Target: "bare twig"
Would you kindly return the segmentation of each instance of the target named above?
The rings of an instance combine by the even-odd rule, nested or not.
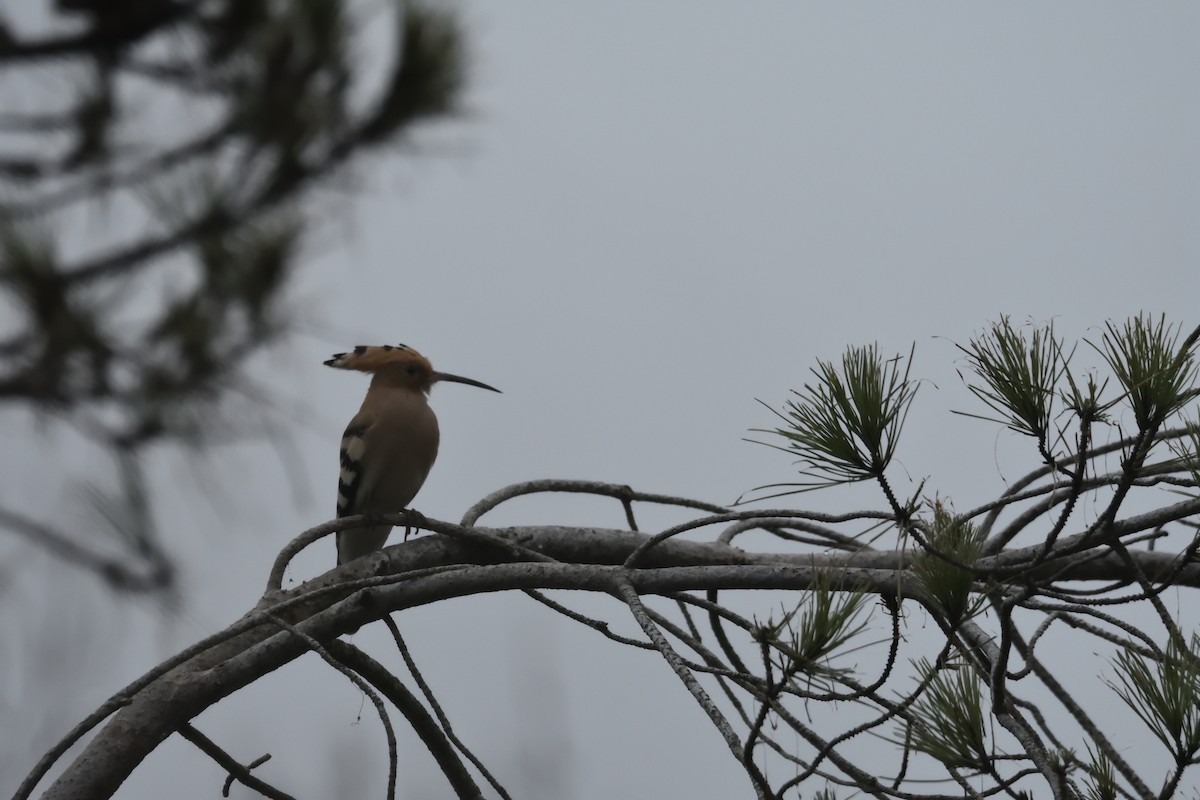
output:
[[[586,481],[554,479],[544,479],[513,484],[487,496],[470,508],[463,516],[461,525],[472,526],[485,514],[503,503],[520,496],[529,494],[555,492],[592,494],[616,498],[624,504],[631,529],[635,529],[630,505],[633,501],[687,508],[718,514],[726,511],[726,507],[686,498],[638,492],[625,485]]]
[[[295,800],[292,796],[277,789],[253,775],[251,770],[271,759],[269,754],[261,757],[248,766],[243,765],[231,756],[210,739],[188,722],[178,729],[181,736],[191,742],[229,773],[222,792],[225,797],[229,797],[229,789],[232,781],[237,780],[249,788],[273,800]]]
[[[310,649],[336,670],[344,675],[367,696],[374,706],[384,728],[387,741],[389,760],[389,770],[387,786],[387,799],[393,800],[395,796],[397,773],[397,750],[395,733],[383,701],[367,681],[332,655],[320,642],[274,614],[269,613],[265,615],[268,620],[302,641]]]
[[[732,754],[743,766],[751,778],[757,796],[762,800],[769,798],[769,790],[765,791],[766,781],[754,763],[743,759],[742,744],[732,727],[708,694],[699,684],[693,675],[648,615],[632,582],[619,575],[614,581],[615,594],[628,605],[633,616],[685,686],[708,716],[725,740]]]
[[[341,640],[334,640],[328,643],[328,649],[336,658],[368,681],[391,701],[405,717],[434,757],[443,773],[449,781],[457,796],[463,800],[482,800],[483,795],[466,767],[458,757],[445,732],[421,704],[417,697],[381,664],[359,649]]]
[[[407,668],[433,710],[441,727],[449,741],[476,767],[496,792],[505,800],[511,800],[511,796],[504,787],[491,773],[482,762],[455,734],[447,716],[416,664],[407,645],[394,621],[389,617],[383,618],[403,659]]]

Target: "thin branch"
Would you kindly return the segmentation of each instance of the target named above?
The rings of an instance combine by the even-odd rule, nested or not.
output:
[[[156,29],[166,25],[179,22],[195,13],[202,3],[195,1],[180,0],[149,6],[153,13],[142,12],[118,27],[97,27],[79,34],[72,34],[22,41],[7,37],[0,40],[0,62],[30,62],[73,55],[110,51],[129,45]]]
[[[756,794],[762,800],[766,800],[770,796],[762,790],[766,785],[765,779],[753,761],[745,761],[742,757],[742,744],[729,723],[711,698],[698,682],[649,616],[634,586],[627,578],[617,576],[613,583],[614,593],[628,605],[635,619],[687,689],[713,723],[726,742],[732,754],[743,766],[752,780]]]
[[[496,792],[505,800],[511,800],[511,796],[503,786],[491,773],[482,762],[455,734],[448,718],[416,664],[395,622],[388,616],[383,619],[407,667],[436,716],[442,731],[458,751],[464,754],[480,772]]]
[[[470,508],[464,515],[461,521],[462,526],[473,526],[482,516],[505,502],[524,495],[539,493],[572,493],[591,494],[610,497],[620,500],[626,508],[627,518],[633,530],[631,502],[642,502],[687,508],[718,514],[728,511],[726,507],[687,498],[637,492],[627,485],[612,484],[599,482],[555,479],[545,479],[512,484],[485,497]]]
[[[228,773],[228,778],[222,795],[228,798],[230,781],[237,780],[252,790],[273,800],[296,800],[292,796],[272,786],[253,775],[250,770],[270,759],[269,755],[256,760],[251,766],[244,766],[188,722],[179,728],[179,734],[197,747],[212,759]]]
[[[389,757],[389,770],[386,795],[389,800],[394,800],[397,776],[397,750],[396,737],[386,708],[382,700],[366,680],[336,658],[317,640],[274,614],[266,613],[265,617],[271,622],[302,641],[309,648],[336,670],[346,676],[374,705],[385,731]]]
[[[139,572],[131,569],[127,563],[131,554],[118,557],[110,557],[89,549],[65,534],[40,522],[10,510],[0,508],[0,526],[17,535],[27,542],[44,549],[66,562],[81,568],[98,576],[113,588],[135,592],[149,592],[161,590],[171,585],[173,571],[152,551],[147,559],[147,571]]]
[[[367,680],[395,705],[427,747],[459,798],[466,800],[482,800],[483,794],[458,755],[443,729],[421,704],[417,697],[381,664],[359,649],[341,640],[333,640],[326,645],[333,656]]]
[[[1034,763],[1045,779],[1055,800],[1066,800],[1066,783],[1065,776],[1056,764],[1033,728],[1022,718],[1016,705],[1006,698],[1002,698],[1000,702],[993,704],[992,712],[997,722],[1018,741],[1027,757]],[[993,667],[1001,658],[1001,650],[992,640],[991,636],[973,621],[965,621],[958,626],[958,632],[966,644],[964,655],[976,665],[978,671],[985,680],[991,676]]]
[[[823,522],[828,524],[873,519],[889,521],[894,519],[892,514],[884,512],[862,511],[836,515],[786,509],[769,509],[767,510],[719,513],[682,523],[667,529],[647,539],[627,558],[624,564],[627,568],[634,568],[649,550],[674,537],[686,532],[716,524],[755,519],[797,519]]]
[[[1029,656],[1019,638],[1015,642],[1017,647],[1038,678],[1075,720],[1101,752],[1117,769],[1142,800],[1152,800],[1154,795],[1129,764],[1125,761],[1106,735],[1092,720],[1086,712],[1054,677],[1040,660]]]
[[[547,597],[544,593],[533,590],[525,590],[525,594],[556,612],[572,620],[595,630],[614,642],[641,649],[650,650],[656,650],[655,646],[648,642],[634,639],[617,634],[611,631],[607,622],[589,617],[573,610]]]

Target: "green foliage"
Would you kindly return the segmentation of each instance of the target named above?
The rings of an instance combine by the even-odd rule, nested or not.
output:
[[[304,202],[310,191],[379,146],[400,142],[417,123],[451,114],[457,108],[465,74],[462,35],[452,13],[410,3],[391,8],[395,47],[376,74],[357,60],[367,8],[348,0],[218,0],[188,14],[155,4],[113,16],[105,5],[71,4],[57,13],[88,35],[60,39],[11,38],[0,49],[10,84],[20,84],[24,69],[74,69],[86,76],[76,97],[47,98],[43,109],[0,114],[0,163],[29,162],[0,176],[13,184],[0,198],[0,293],[20,314],[17,328],[0,341],[0,399],[86,414],[92,436],[126,449],[164,438],[190,439],[194,426],[174,425],[168,406],[208,403],[239,384],[244,363],[289,328],[282,300],[298,265],[303,236],[317,222]],[[146,215],[108,227],[108,239],[71,257],[48,245],[71,215],[98,201]],[[142,115],[182,104],[196,112],[188,125],[162,125]],[[127,74],[138,77],[136,102],[119,102],[113,86]],[[98,59],[94,49],[154,53],[139,59]],[[50,132],[73,132],[75,145],[61,151]],[[373,26],[386,19],[375,10]]]
[[[833,590],[833,575],[819,574],[809,591],[802,594],[796,606],[777,619],[771,616],[765,623],[756,623],[756,638],[771,645],[781,659],[779,667],[786,675],[830,676],[847,672],[828,664],[835,653],[868,626],[863,614],[870,596],[859,591]]]
[[[1200,389],[1196,388],[1197,370],[1195,351],[1199,328],[1180,344],[1179,338],[1180,326],[1166,324],[1164,315],[1156,321],[1146,314],[1129,319],[1120,329],[1109,321],[1101,345],[1096,348],[1104,357],[1124,391],[1124,396],[1133,411],[1139,431],[1155,430],[1169,417],[1200,395]]]
[[[824,478],[814,484],[784,484],[813,488],[827,485],[881,478],[894,457],[902,427],[917,388],[909,379],[911,351],[905,369],[900,371],[900,356],[885,360],[880,356],[877,345],[849,348],[843,357],[840,369],[831,362],[820,361],[812,371],[818,380],[792,392],[796,397],[786,403],[783,412],[774,411],[787,424],[783,427],[759,431],[779,435],[787,442],[781,449],[796,454],[808,468],[801,473]]]
[[[420,123],[448,117],[459,108],[466,72],[465,40],[454,11],[439,4],[362,2],[358,0],[214,0],[202,3],[153,2],[136,3],[45,3],[45,24],[11,29],[0,19],[0,238],[0,304],[13,318],[0,334],[0,401],[54,414],[54,421],[77,426],[122,465],[160,441],[194,448],[242,425],[246,414],[227,414],[226,399],[254,391],[246,365],[293,327],[287,296],[311,234],[326,216],[309,202],[315,193],[407,140]],[[80,225],[99,208],[112,217],[106,225]],[[391,26],[390,50],[376,34]],[[29,91],[31,86],[58,86],[58,91]]]
[[[380,105],[380,112],[371,126],[364,129],[364,136],[372,142],[387,137],[396,129],[420,120],[454,113],[466,79],[466,56],[463,36],[454,18],[442,12],[411,5],[404,12],[399,33],[401,58],[396,61],[389,89]]]
[[[1090,372],[1082,382],[1071,372],[1070,363],[1074,350],[1064,352],[1063,342],[1055,335],[1052,324],[1032,328],[1028,334],[1015,330],[1008,317],[1003,316],[987,332],[971,340],[968,346],[957,345],[966,354],[968,368],[981,382],[975,383],[960,371],[960,375],[970,391],[999,416],[991,417],[960,411],[954,413],[1000,423],[1020,434],[1032,437],[1037,441],[1038,452],[1047,463],[1055,463],[1052,447],[1063,432],[1053,430],[1056,398],[1061,401],[1063,409],[1072,413],[1085,431],[1091,423],[1106,420],[1100,396],[1108,381],[1097,384],[1094,375]],[[1085,442],[1091,438],[1081,430]]]
[[[15,366],[25,377],[20,392],[37,396],[37,410],[57,410],[72,404],[77,396],[102,396],[111,392],[111,365],[115,355],[107,333],[105,320],[111,316],[112,303],[103,301],[99,293],[90,287],[74,289],[56,268],[57,252],[51,237],[40,225],[20,233],[12,226],[0,223],[0,296],[7,294],[9,302],[24,324],[7,342],[0,342],[0,362]],[[4,399],[4,378],[0,375],[0,400]]]
[[[912,707],[911,718],[908,728],[908,739],[915,750],[931,756],[948,767],[967,769],[979,772],[988,771],[991,760],[986,739],[981,685],[975,673],[964,665],[941,667],[925,692]],[[921,659],[915,665],[919,675],[929,674],[934,668],[927,660]]]
[[[1099,398],[1108,384],[1107,379],[1097,386],[1095,375],[1089,372],[1086,377],[1086,381],[1082,387],[1068,368],[1063,370],[1069,386],[1061,392],[1066,409],[1074,414],[1082,424],[1108,421],[1104,405]]]
[[[1109,684],[1176,759],[1182,762],[1190,761],[1200,750],[1200,658],[1200,637],[1193,633],[1189,650],[1183,650],[1172,641],[1161,658],[1148,664],[1146,658],[1130,650],[1122,650],[1115,659],[1119,684]]]
[[[1029,337],[1013,329],[1008,317],[1003,316],[988,332],[971,340],[968,346],[957,346],[966,354],[969,368],[983,381],[980,385],[963,378],[970,391],[1000,416],[996,420],[1018,433],[1035,438],[1042,447],[1046,446],[1057,382],[1066,368],[1067,358],[1063,356],[1061,342],[1054,336],[1053,327],[1035,328]]]
[[[927,543],[936,553],[921,552],[911,566],[919,587],[935,602],[953,627],[972,614],[971,592],[976,576],[963,566],[972,565],[981,554],[984,537],[971,522],[955,516],[939,504],[934,506],[934,519],[928,534]]]
[[[1185,433],[1180,439],[1170,442],[1169,447],[1175,455],[1179,465],[1191,475],[1192,482],[1195,486],[1200,487],[1200,414],[1195,419],[1187,420]]]
[[[1087,773],[1084,785],[1084,797],[1088,800],[1116,800],[1120,796],[1118,790],[1119,786],[1112,762],[1102,753],[1094,752],[1089,744],[1089,754],[1092,762],[1086,767]]]

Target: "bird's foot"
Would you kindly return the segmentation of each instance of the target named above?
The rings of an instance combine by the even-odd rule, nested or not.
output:
[[[419,530],[423,528],[426,521],[424,515],[414,509],[406,509],[408,519],[405,526],[404,541],[407,541],[414,530]]]

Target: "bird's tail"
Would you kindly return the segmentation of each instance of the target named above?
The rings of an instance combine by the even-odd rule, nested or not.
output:
[[[337,564],[341,565],[380,549],[384,546],[393,526],[387,525],[355,528],[337,532],[336,537],[337,553],[338,557]]]

